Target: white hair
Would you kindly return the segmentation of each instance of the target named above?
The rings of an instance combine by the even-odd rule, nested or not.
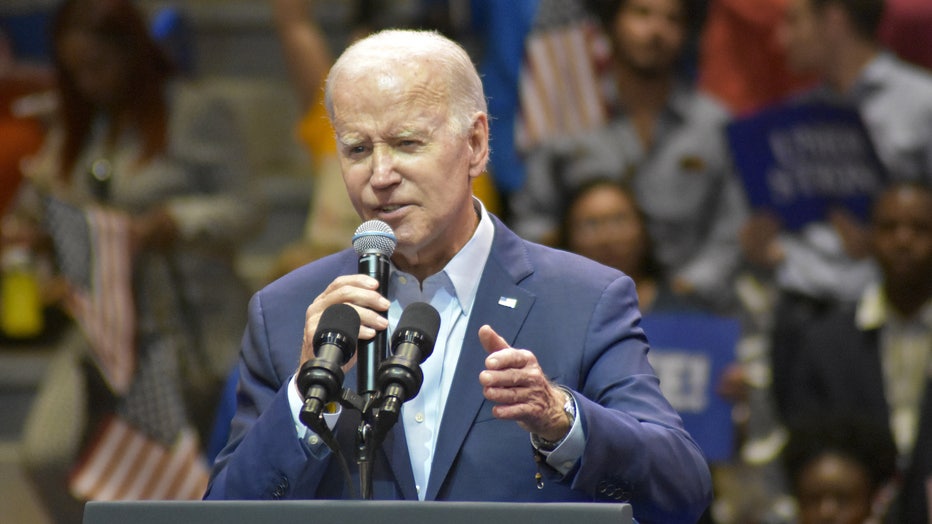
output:
[[[455,132],[461,134],[468,131],[476,114],[480,112],[487,114],[487,105],[479,75],[470,57],[460,45],[434,31],[389,29],[376,33],[354,43],[343,52],[330,69],[325,86],[325,105],[328,115],[333,118],[332,90],[335,81],[341,73],[348,72],[360,74],[376,64],[382,65],[396,63],[401,67],[406,63],[427,58],[438,67],[438,77],[445,80],[449,99],[450,124]]]

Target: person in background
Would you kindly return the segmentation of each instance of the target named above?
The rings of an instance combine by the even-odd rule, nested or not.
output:
[[[890,181],[909,180],[930,182],[932,170],[932,142],[926,139],[932,132],[932,75],[902,61],[881,47],[876,35],[884,12],[884,0],[791,0],[779,32],[779,40],[786,51],[788,63],[794,71],[817,75],[822,84],[802,96],[808,99],[851,105],[857,108]],[[756,265],[776,271],[781,287],[819,299],[838,300],[854,300],[874,275],[862,261],[866,253],[864,228],[849,214],[834,211],[830,216],[825,228],[808,236],[822,238],[799,241],[781,237],[782,229],[774,218],[763,214],[755,214],[743,228],[742,241],[747,259]]]
[[[896,471],[896,449],[884,426],[858,417],[829,416],[811,420],[792,431],[789,441],[780,457],[790,479],[791,490],[796,502],[797,524],[881,524],[889,503],[889,490]]]
[[[791,0],[778,34],[790,67],[797,72],[817,75],[820,85],[798,97],[805,102],[811,100],[846,105],[857,108],[889,181],[931,181],[932,174],[932,141],[926,139],[932,132],[932,75],[902,61],[882,47],[876,35],[886,6],[884,0]],[[825,220],[811,223],[799,232],[786,232],[775,217],[764,213],[754,213],[741,230],[740,238],[745,260],[771,277],[779,295],[776,301],[771,356],[776,388],[793,382],[784,376],[793,367],[799,345],[797,338],[804,326],[839,303],[854,303],[877,276],[877,269],[869,254],[866,226],[844,210],[832,210]],[[784,392],[774,391],[778,401],[784,397]]]
[[[647,226],[654,241],[658,260],[669,278],[673,292],[705,303],[706,307],[725,310],[732,305],[731,279],[740,259],[736,235],[747,214],[742,187],[730,169],[724,133],[728,115],[720,104],[678,80],[676,62],[684,44],[691,3],[680,0],[621,0],[606,8],[605,25],[613,44],[613,115],[607,126],[577,135],[554,138],[536,148],[527,158],[527,178],[522,189],[514,195],[511,208],[515,230],[526,239],[554,243],[566,196],[588,179],[608,177],[630,185],[647,216]]]
[[[230,107],[202,92],[195,83],[173,81],[173,68],[151,36],[144,17],[129,0],[65,0],[56,9],[51,25],[53,62],[57,78],[58,112],[40,151],[27,164],[27,175],[13,211],[53,245],[61,299],[81,327],[65,336],[41,386],[24,431],[23,464],[56,521],[80,522],[83,500],[99,498],[199,498],[208,475],[196,452],[208,428],[220,386],[234,359],[249,292],[233,267],[237,247],[262,226],[264,211],[251,180]],[[140,478],[147,468],[128,468],[134,448],[148,458],[175,457],[189,483],[180,491],[139,491],[159,484],[160,478]],[[110,450],[104,437],[117,431],[135,443]]]
[[[871,251],[882,271],[882,280],[868,287],[856,305],[844,305],[833,308],[806,328],[798,340],[798,357],[789,373],[773,377],[788,383],[775,385],[782,416],[790,428],[827,413],[867,417],[886,428],[897,447],[901,497],[894,509],[895,523],[928,523],[929,496],[926,489],[932,479],[932,461],[929,456],[932,442],[932,329],[932,189],[915,183],[901,182],[885,190],[876,200],[870,229]]]
[[[725,103],[733,114],[740,116],[763,108],[812,85],[814,80],[807,75],[793,72],[787,66],[785,52],[778,43],[777,34],[788,0],[711,0],[700,40],[698,87]]]
[[[278,257],[272,277],[277,277],[324,254],[329,254],[343,248],[354,233],[358,219],[347,197],[342,185],[332,128],[327,120],[323,104],[323,81],[333,61],[330,43],[314,18],[314,3],[304,0],[270,0],[276,31],[282,47],[290,81],[298,98],[302,115],[296,129],[299,140],[306,147],[312,161],[314,183],[309,211],[303,234],[300,239],[285,247]]]
[[[568,206],[562,222],[559,246],[568,250],[623,272],[634,280],[638,294],[639,308],[644,315],[656,309],[665,311],[689,309],[699,309],[698,305],[691,305],[672,292],[663,276],[661,268],[653,252],[653,244],[646,226],[646,217],[638,205],[630,189],[611,179],[594,179],[582,185],[568,200]]]
[[[885,0],[791,0],[779,34],[780,41],[786,52],[789,66],[800,73],[815,74],[822,83],[809,95],[830,101],[852,104],[858,108],[882,163],[887,169],[892,180],[931,181],[932,177],[932,142],[926,139],[932,131],[932,73],[903,61],[882,46],[877,35],[885,9]]]
[[[251,301],[247,333],[243,340],[238,405],[229,442],[216,461],[206,499],[351,499],[353,482],[359,479],[353,441],[359,416],[343,405],[326,421],[342,452],[337,453],[299,420],[305,393],[297,388],[296,371],[316,355],[312,341],[322,314],[335,304],[350,304],[360,317],[359,340],[372,339],[378,331],[395,329],[402,311],[412,302],[427,302],[441,313],[440,329],[433,351],[424,362],[421,393],[404,404],[398,424],[389,429],[371,469],[372,498],[386,500],[583,501],[630,502],[640,522],[694,522],[710,502],[710,474],[702,454],[663,395],[646,358],[648,347],[639,319],[633,282],[621,273],[578,256],[532,244],[517,237],[474,198],[470,183],[485,170],[489,151],[488,118],[481,81],[470,58],[460,46],[434,32],[396,31],[379,32],[350,46],[330,69],[326,90],[327,109],[335,130],[344,183],[360,219],[385,221],[397,238],[385,297],[374,278],[358,273],[358,254],[348,249],[296,270],[256,293]],[[355,359],[348,361],[344,385],[356,381]],[[345,480],[338,465],[345,461],[350,475]]]

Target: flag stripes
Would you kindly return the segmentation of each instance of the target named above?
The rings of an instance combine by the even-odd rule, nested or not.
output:
[[[124,213],[100,209],[89,209],[87,215],[93,247],[91,251],[92,286],[88,293],[77,291],[75,316],[84,328],[102,372],[115,392],[124,394],[128,389],[135,367],[135,350],[134,345],[135,323],[129,239],[130,219]]]
[[[82,210],[55,198],[48,200],[48,226],[53,239],[60,268],[70,284],[70,294],[66,304],[90,343],[93,356],[104,378],[115,393],[124,394],[128,390],[135,368],[135,314],[132,286],[130,243],[130,217],[122,212],[95,206]]]
[[[190,428],[184,428],[175,443],[170,448],[147,437],[118,417],[113,417],[105,425],[99,437],[92,445],[86,456],[74,470],[69,485],[73,494],[81,499],[107,501],[122,500],[200,500],[206,489],[209,477],[208,467],[200,454],[197,434]]]
[[[576,133],[602,125],[606,122],[606,112],[598,75],[594,66],[589,40],[593,29],[589,21],[578,21],[567,25],[538,31],[529,36],[526,46],[525,64],[520,73],[521,120],[517,134],[521,148],[525,150],[553,136]]]

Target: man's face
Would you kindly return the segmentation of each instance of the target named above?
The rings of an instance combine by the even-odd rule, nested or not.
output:
[[[887,280],[900,285],[915,285],[924,287],[932,276],[932,193],[908,187],[884,194],[876,206],[873,223],[872,238],[875,256],[883,269]]]
[[[641,74],[652,76],[668,74],[674,67],[685,40],[686,23],[681,0],[627,0],[617,13],[612,26],[612,36],[617,60]]]
[[[787,62],[790,68],[796,72],[805,74],[822,72],[824,68],[825,52],[825,44],[821,37],[823,30],[822,15],[816,11],[810,0],[790,0],[782,22],[778,29],[778,39],[786,54]]]
[[[447,88],[430,65],[412,61],[403,67],[396,64],[382,65],[362,73],[340,72],[333,85],[333,120],[344,181],[354,207],[363,220],[378,219],[390,224],[398,240],[395,259],[401,269],[410,270],[412,266],[427,267],[448,261],[471,237],[477,222],[471,196],[471,179],[482,173],[487,155],[488,126],[485,114],[478,113],[469,131],[459,133],[451,128]]]

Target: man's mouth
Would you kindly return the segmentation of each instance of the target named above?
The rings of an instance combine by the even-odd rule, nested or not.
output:
[[[385,213],[389,213],[397,210],[401,208],[403,206],[399,205],[390,205],[386,206],[379,207],[379,211]]]

